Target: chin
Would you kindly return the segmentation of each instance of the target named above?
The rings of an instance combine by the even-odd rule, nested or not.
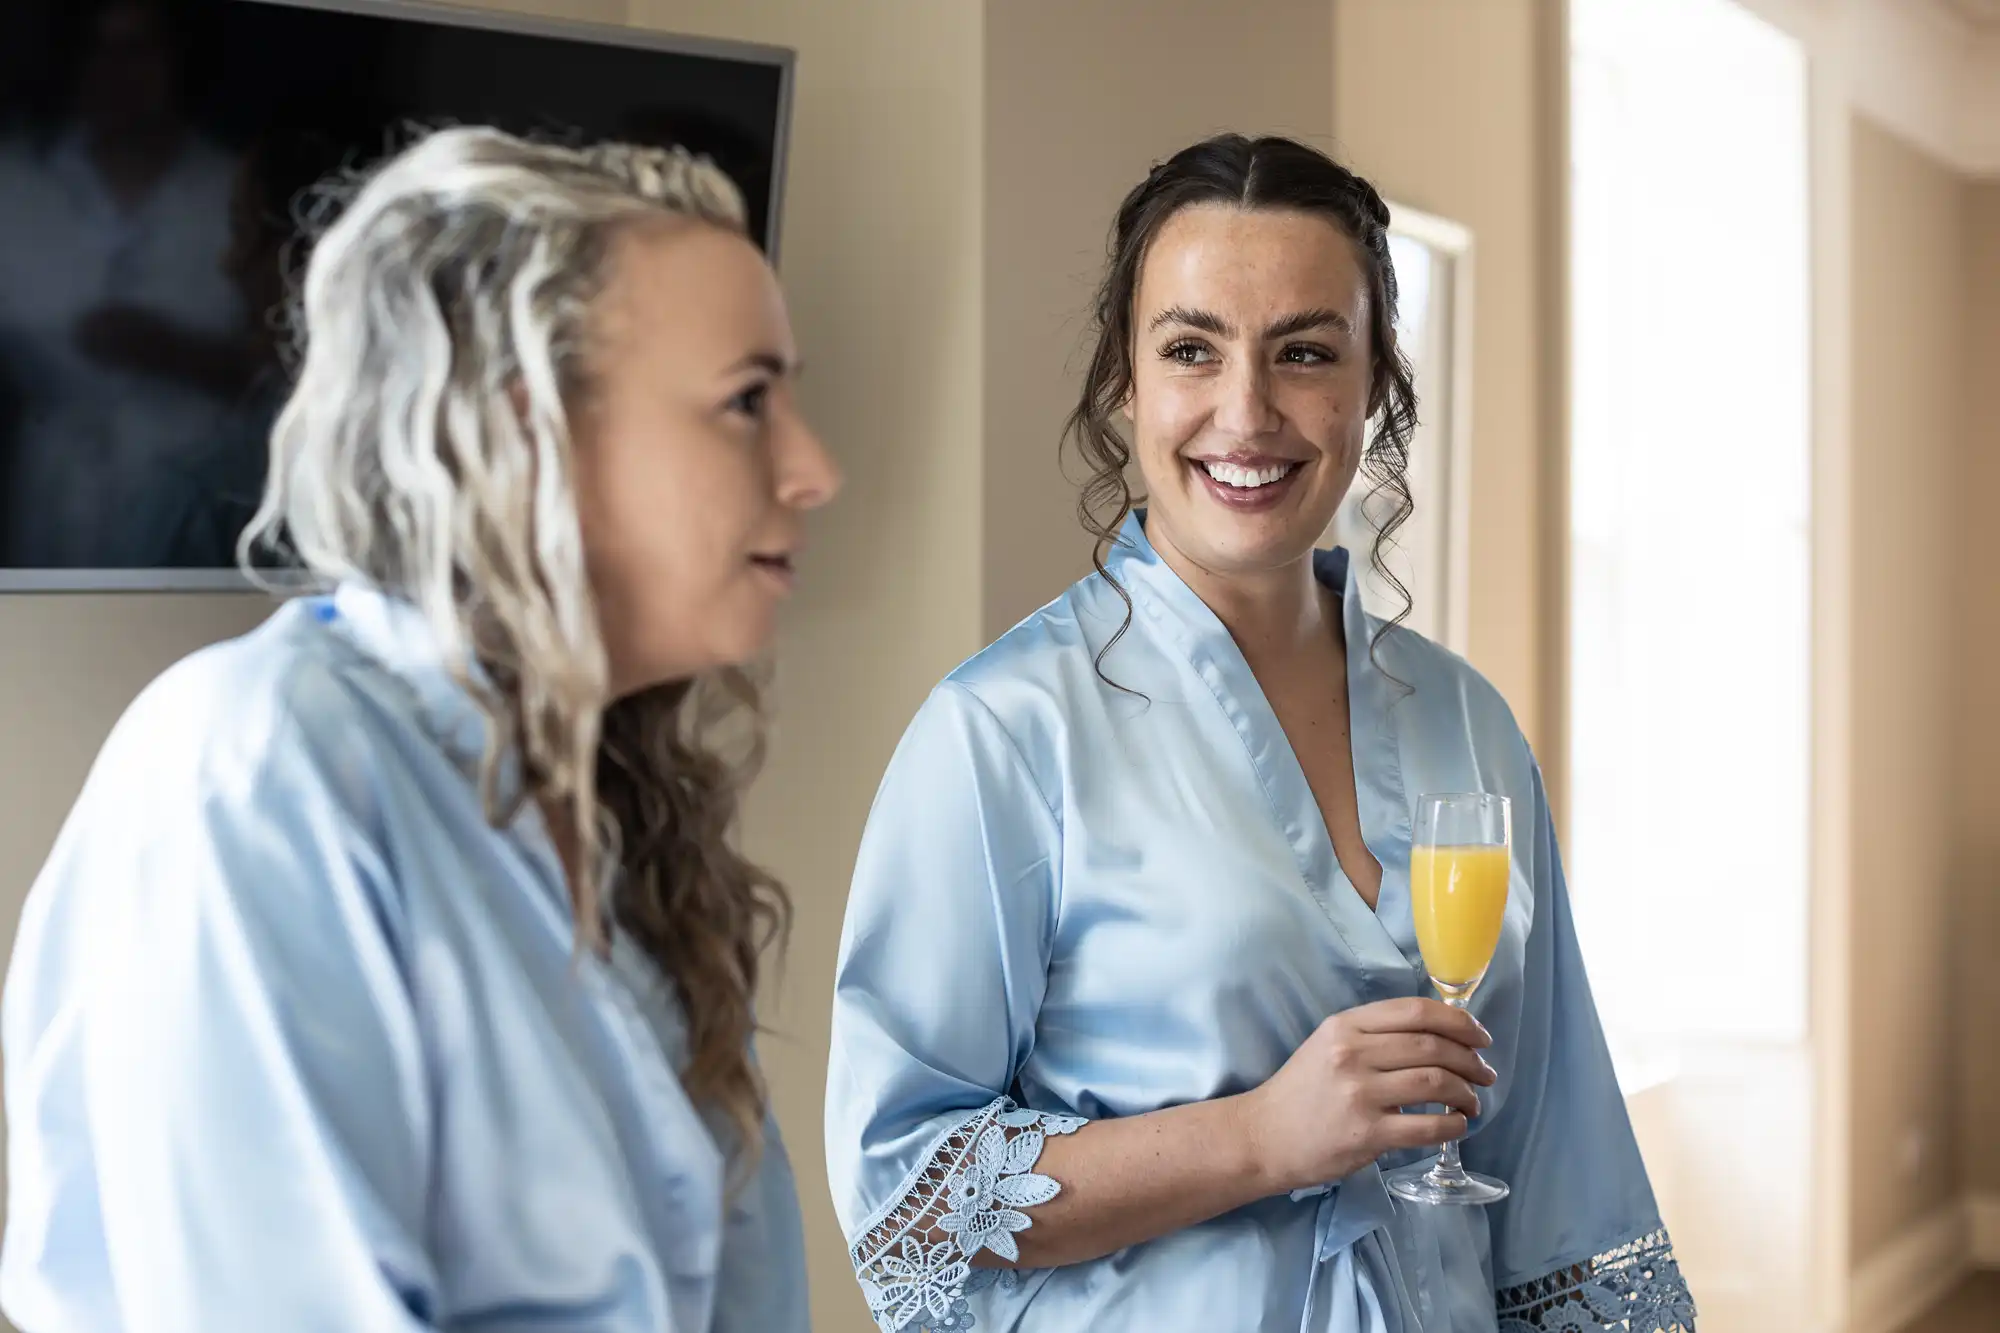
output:
[[[1218,511],[1197,514],[1193,523],[1169,521],[1173,532],[1185,536],[1184,554],[1217,573],[1260,573],[1283,568],[1308,558],[1328,528],[1331,520],[1322,522],[1301,514],[1244,515]]]
[[[765,658],[773,637],[768,633],[718,633],[692,651],[684,642],[674,650],[650,654],[650,664],[645,670],[627,678],[622,686],[614,682],[614,695],[623,698],[693,681],[732,668],[750,666]]]
[[[775,616],[767,614],[748,616],[741,622],[728,627],[729,631],[716,637],[707,669],[711,671],[750,666],[767,657],[775,646],[776,632]]]

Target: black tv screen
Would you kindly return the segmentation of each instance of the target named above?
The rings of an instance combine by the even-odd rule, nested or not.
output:
[[[235,587],[235,543],[262,490],[269,427],[287,391],[281,312],[302,257],[296,201],[322,177],[377,160],[420,127],[472,123],[573,142],[612,138],[685,147],[712,157],[744,190],[754,234],[775,255],[792,66],[788,51],[388,0],[0,0],[0,589]]]

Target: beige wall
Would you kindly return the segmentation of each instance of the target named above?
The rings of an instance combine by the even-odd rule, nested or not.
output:
[[[985,631],[994,638],[1088,571],[1091,545],[1076,516],[1077,488],[1058,465],[1057,442],[1088,355],[1088,310],[1116,204],[1152,163],[1213,132],[1284,133],[1326,147],[1331,133],[1333,61],[1331,0],[1261,0],[1255,22],[1218,22],[1214,5],[1188,0],[993,0],[986,18],[986,170]],[[1069,476],[1082,476],[1074,456],[1063,461]]]
[[[1560,516],[1549,502],[1560,420],[1559,234],[1565,205],[1550,185],[1560,181],[1559,137],[1548,100],[1565,82],[1556,0],[1341,0],[1335,6],[1334,122],[1337,150],[1393,200],[1464,223],[1474,233],[1475,269],[1470,658],[1505,694],[1546,767],[1558,768],[1552,583],[1560,550],[1548,538]]]
[[[1993,966],[1989,947],[2000,938],[2000,727],[2000,693],[1993,687],[2000,674],[2000,559],[1995,556],[1993,524],[2000,497],[2000,410],[1995,409],[1996,378],[2000,376],[2000,180],[1987,180],[1966,189],[1967,280],[1963,288],[1971,323],[1964,362],[1966,415],[1964,479],[1953,521],[1958,600],[1955,618],[1961,630],[1956,698],[1961,702],[1956,774],[1959,796],[1956,879],[1959,892],[1961,1086],[1959,1092],[1961,1161],[1968,1186],[1990,1199],[2000,1199],[2000,1134],[1995,1134],[1995,1108],[2000,1106],[2000,970]]]
[[[1857,1265],[1954,1198],[1957,1188],[1951,898],[1953,702],[1948,680],[1960,622],[1953,514],[1964,441],[1967,191],[1960,177],[1868,122],[1856,121],[1853,140],[1853,325],[1852,426],[1855,510],[1852,758],[1855,990],[1852,999],[1852,1248]]]

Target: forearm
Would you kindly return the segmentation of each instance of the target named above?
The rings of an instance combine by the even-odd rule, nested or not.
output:
[[[1249,1097],[1238,1096],[1199,1102],[1133,1117],[1094,1121],[1071,1135],[1050,1135],[1033,1172],[1054,1179],[1062,1188],[1056,1199],[1029,1210],[1033,1225],[1017,1235],[1022,1267],[1051,1267],[1085,1262],[1193,1225],[1280,1192],[1262,1168]],[[1011,1266],[988,1251],[973,1260],[981,1267]]]

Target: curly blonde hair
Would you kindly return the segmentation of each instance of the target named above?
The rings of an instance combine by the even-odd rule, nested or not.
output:
[[[455,128],[430,133],[377,169],[321,191],[337,216],[315,242],[303,284],[296,386],[273,429],[268,489],[238,551],[247,569],[254,552],[278,547],[316,582],[362,581],[417,606],[490,725],[477,781],[491,822],[502,827],[532,802],[575,856],[571,888],[578,948],[603,948],[609,911],[670,979],[684,1012],[691,1050],[682,1080],[696,1101],[719,1111],[752,1157],[760,1144],[767,1092],[750,1054],[760,956],[790,925],[783,887],[733,848],[739,794],[762,754],[758,687],[749,670],[734,669],[612,700],[572,486],[570,411],[591,392],[587,323],[621,232],[670,217],[743,232],[743,200],[722,172],[685,152],[611,144],[580,148],[530,142],[486,128]]]

